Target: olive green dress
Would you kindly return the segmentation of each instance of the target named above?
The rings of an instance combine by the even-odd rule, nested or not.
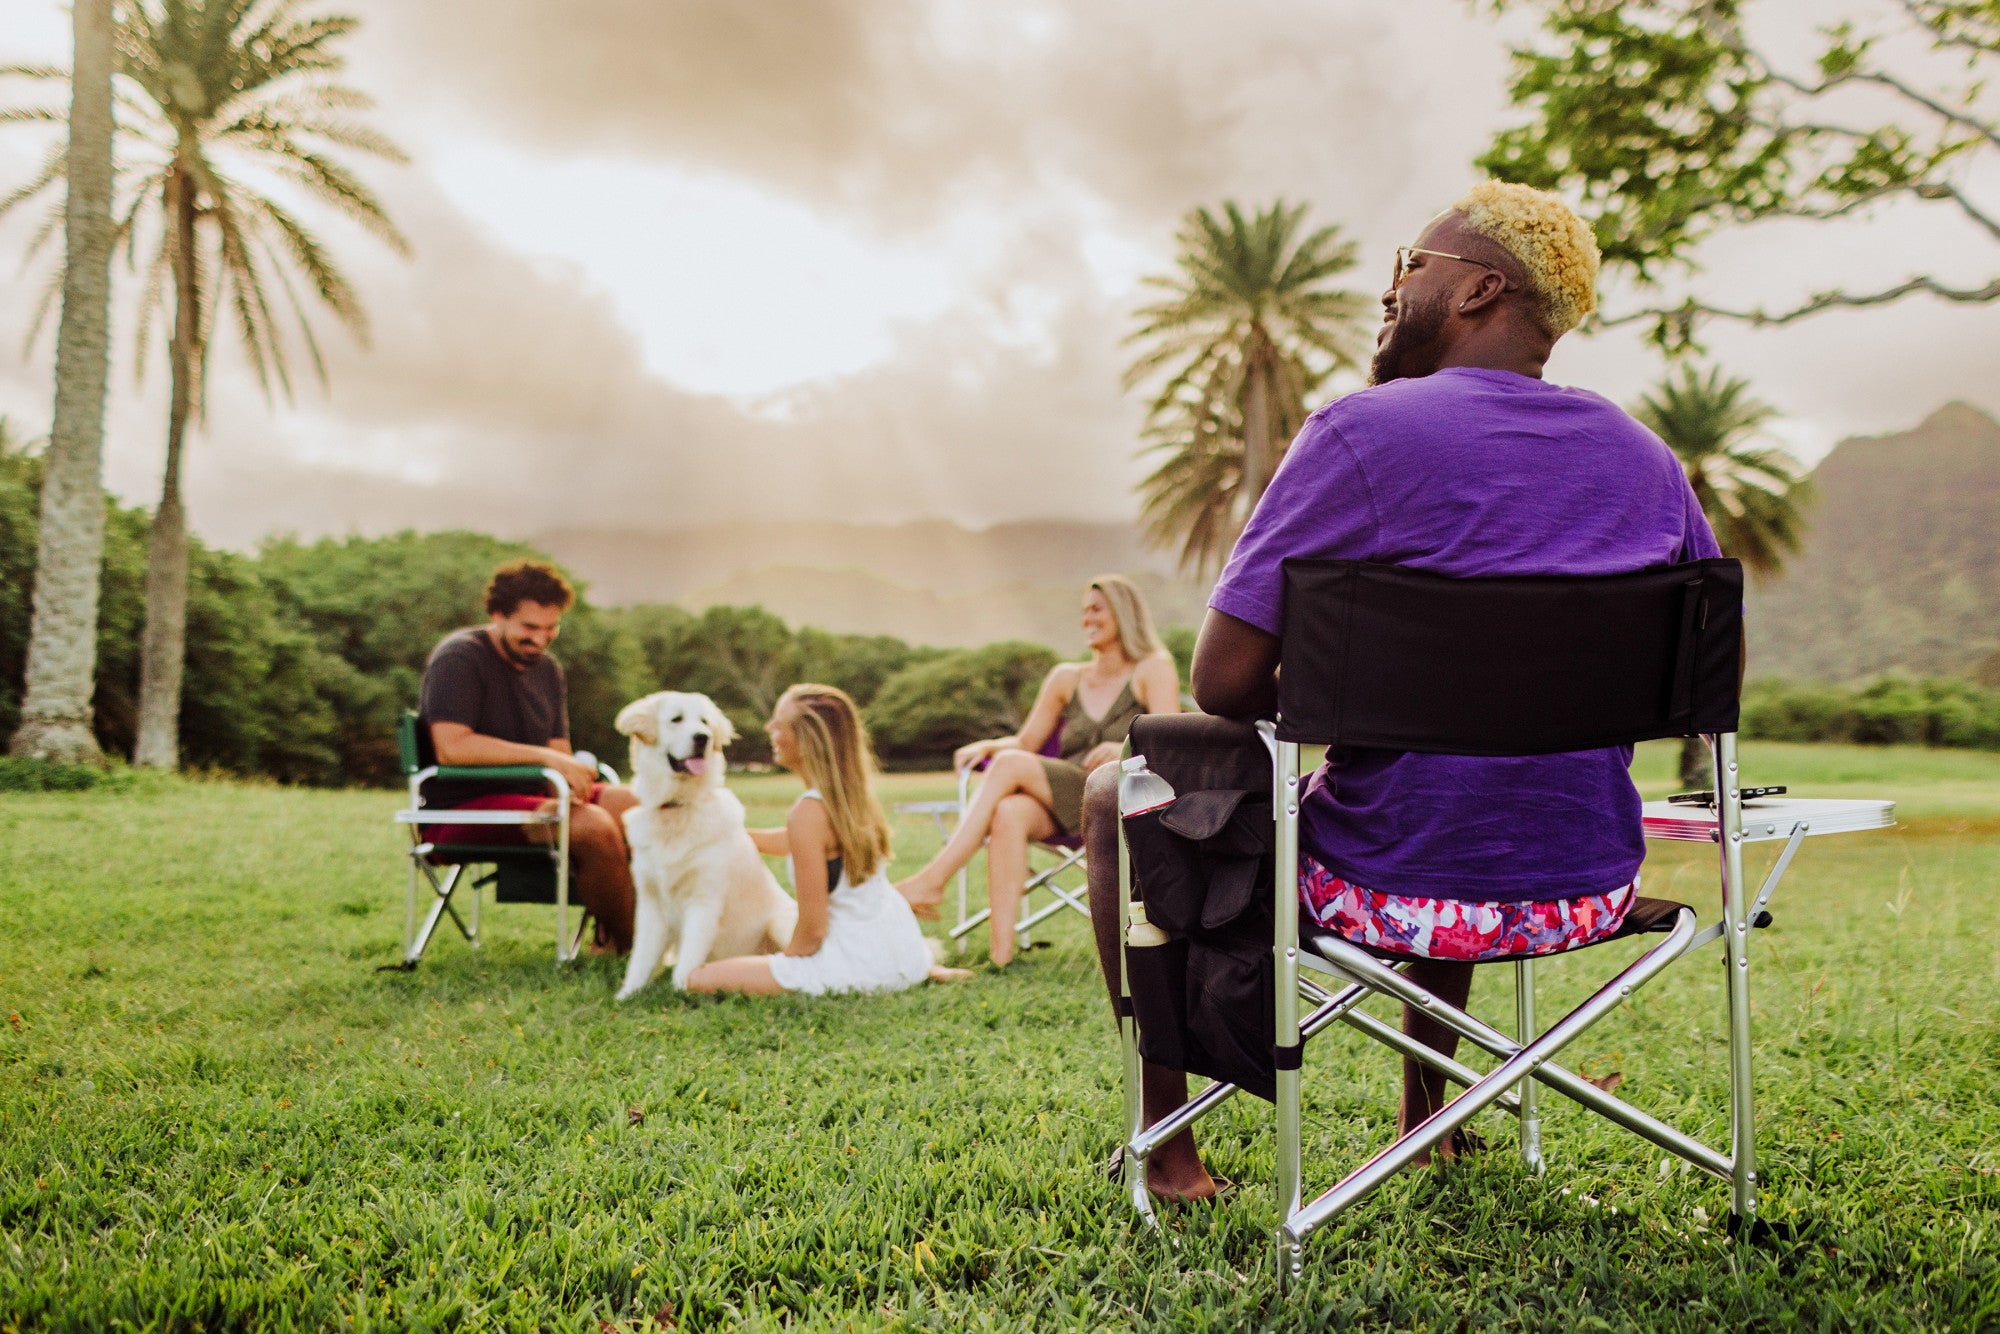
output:
[[[1042,757],[1040,761],[1052,794],[1054,819],[1063,835],[1072,835],[1080,831],[1086,771],[1080,762],[1088,752],[1103,742],[1123,743],[1133,720],[1147,712],[1133,692],[1130,676],[1102,717],[1094,718],[1083,709],[1080,688],[1073,693],[1061,717],[1060,758]]]

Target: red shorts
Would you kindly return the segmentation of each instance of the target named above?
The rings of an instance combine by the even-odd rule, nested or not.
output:
[[[495,825],[427,824],[419,826],[421,839],[434,844],[479,844],[509,846],[528,844],[527,825]],[[463,802],[444,810],[486,810],[535,811],[551,800],[550,796],[521,793],[500,793]],[[579,799],[591,804],[597,803],[607,785],[598,781]]]

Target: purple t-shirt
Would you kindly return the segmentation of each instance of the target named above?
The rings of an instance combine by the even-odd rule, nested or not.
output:
[[[1294,556],[1373,561],[1463,577],[1539,574],[1592,575],[1626,572],[1720,554],[1678,460],[1657,437],[1601,396],[1499,370],[1456,368],[1366,389],[1322,406],[1304,425],[1238,541],[1208,605],[1275,635],[1283,614],[1282,560]],[[1639,798],[1629,774],[1630,746],[1545,756],[1476,758],[1346,748],[1332,753],[1310,786],[1301,814],[1301,847],[1337,876],[1380,893],[1501,901],[1558,899],[1609,891],[1633,880],[1644,857]]]

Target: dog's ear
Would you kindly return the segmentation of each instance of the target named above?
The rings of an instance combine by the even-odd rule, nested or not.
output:
[[[736,732],[729,718],[713,701],[704,696],[703,700],[705,720],[709,727],[714,744],[718,747],[726,747],[736,739]]]
[[[658,715],[656,706],[658,694],[645,697],[629,704],[622,709],[614,721],[615,730],[644,745],[655,745],[658,740]]]

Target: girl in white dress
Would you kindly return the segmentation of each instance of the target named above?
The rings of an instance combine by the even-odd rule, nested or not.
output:
[[[874,758],[856,707],[848,694],[832,686],[803,684],[785,691],[766,726],[776,763],[804,777],[809,789],[791,806],[784,829],[751,831],[760,852],[790,855],[799,914],[791,941],[781,954],[712,960],[691,973],[687,989],[699,992],[739,991],[747,994],[881,992],[906,989],[930,979],[957,981],[970,973],[937,966],[909,905],[887,878],[891,841],[887,819],[871,788]]]

